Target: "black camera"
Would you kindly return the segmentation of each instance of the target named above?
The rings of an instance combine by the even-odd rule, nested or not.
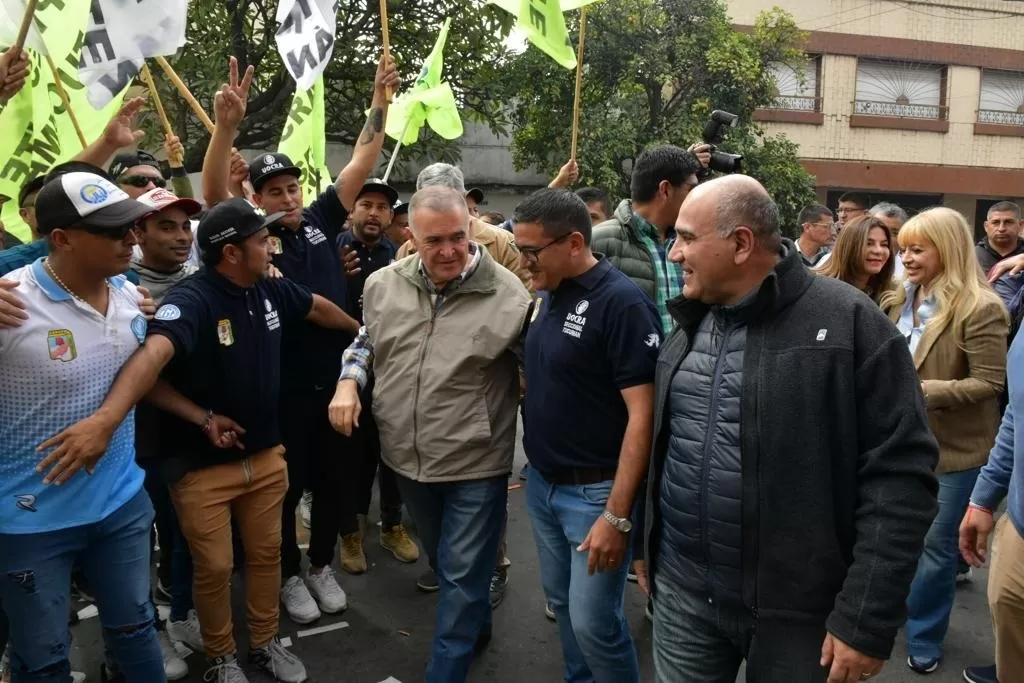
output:
[[[724,141],[727,128],[735,127],[739,118],[737,115],[721,110],[714,110],[704,128],[702,138],[705,143],[711,145],[711,157],[709,169],[720,173],[730,174],[742,171],[742,155],[733,154],[719,151],[716,146]]]

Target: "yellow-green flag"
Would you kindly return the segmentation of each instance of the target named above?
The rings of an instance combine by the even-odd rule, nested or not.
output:
[[[495,4],[517,17],[516,27],[525,34],[529,41],[551,57],[562,66],[569,69],[576,68],[577,61],[574,46],[570,43],[563,13],[592,3],[597,0],[487,0],[491,4]]]
[[[431,52],[423,63],[420,73],[413,87],[400,95],[390,107],[385,130],[386,134],[405,145],[414,144],[424,123],[445,139],[455,139],[463,135],[463,127],[453,91],[448,83],[441,81],[443,66],[443,51],[450,25],[450,17],[445,22]]]
[[[278,152],[287,155],[302,171],[300,182],[303,188],[305,201],[310,201],[333,182],[326,164],[325,113],[323,76],[321,75],[306,92],[295,92],[278,148]]]
[[[83,149],[73,125],[57,92],[54,76],[45,58],[29,48],[30,76],[25,85],[0,112],[0,195],[11,198],[4,203],[0,219],[4,223],[6,231],[27,242],[31,239],[30,229],[19,216],[16,198],[22,186],[31,179],[44,174],[55,165],[71,159]],[[37,14],[36,27],[43,26],[41,38],[58,69],[63,84],[86,139],[91,141],[99,137],[107,123],[121,105],[123,93],[102,110],[96,111],[88,102],[84,86],[77,80],[80,47],[84,41],[89,0],[67,0],[63,3],[40,3],[38,12],[59,11],[62,7],[66,13],[61,21],[50,14]]]

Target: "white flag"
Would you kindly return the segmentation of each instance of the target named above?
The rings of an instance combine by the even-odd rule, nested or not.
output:
[[[303,92],[309,89],[326,68],[333,51],[336,27],[336,15],[340,0],[280,0],[276,18],[279,24],[276,36],[277,46],[285,67],[296,82],[298,91]]]
[[[86,86],[90,103],[97,109],[104,107],[134,79],[146,58],[175,54],[184,44],[187,18],[187,0],[92,0],[89,22],[82,48],[78,79]]]
[[[75,51],[80,33],[85,27],[90,0],[40,0],[35,11],[34,19],[26,36],[25,47],[43,55],[49,55],[59,63]],[[26,10],[26,0],[0,0],[0,47],[7,47],[14,44]]]

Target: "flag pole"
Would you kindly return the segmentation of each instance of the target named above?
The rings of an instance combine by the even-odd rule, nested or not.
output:
[[[55,85],[59,96],[72,123],[79,139],[83,149],[88,145],[77,118],[72,108],[66,91],[63,84],[61,75],[51,56],[47,54],[46,59],[51,70],[55,81]]]
[[[398,153],[402,146],[404,138],[412,120],[411,110],[404,126],[401,134],[397,141],[395,148],[391,156],[383,178],[384,183],[387,183],[397,159]]]
[[[579,124],[581,109],[581,93],[583,74],[583,57],[585,41],[586,17],[587,6],[583,6],[580,11],[580,30],[575,87],[575,94],[574,101],[570,159],[576,161]]]
[[[12,48],[16,54],[20,53],[26,40],[29,29],[33,21],[38,1],[39,0],[28,0],[16,40]]]
[[[150,70],[147,64],[144,61],[140,73],[148,88],[164,130],[167,140],[174,137],[174,133],[165,111]],[[176,157],[168,160],[172,167],[181,167],[184,160]]]
[[[388,21],[387,0],[380,0],[381,25],[384,56],[386,66],[390,58],[389,26]],[[387,87],[385,91],[386,101],[391,104],[393,95],[391,88]]]
[[[158,55],[155,59],[166,75],[176,87],[181,95],[188,103],[211,135],[214,130],[214,123],[171,66],[164,57]]]

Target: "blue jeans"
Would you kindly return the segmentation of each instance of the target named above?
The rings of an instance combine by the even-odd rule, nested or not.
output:
[[[14,627],[11,633],[13,683],[70,683],[68,615],[72,564],[79,563],[94,592],[106,642],[111,649],[127,683],[162,683],[166,681],[161,653],[154,628],[154,613],[150,598],[150,530],[153,520],[153,509],[146,491],[140,491],[134,498],[103,520],[93,524],[33,535],[0,535],[0,599]]]
[[[170,585],[168,589],[170,593],[170,621],[182,621],[188,619],[188,613],[194,606],[192,596],[192,560],[187,542],[181,531],[166,482],[160,476],[155,470],[146,470],[145,486],[156,512],[156,524],[161,546],[170,544]]]
[[[600,572],[588,576],[588,553],[576,551],[604,510],[612,485],[611,481],[590,485],[551,485],[535,468],[529,467],[526,488],[527,507],[539,556],[542,582],[547,601],[556,614],[565,664],[564,679],[567,683],[636,683],[640,680],[637,655],[624,613],[624,592],[631,553],[615,572]]]
[[[905,628],[908,652],[913,658],[925,661],[941,658],[943,641],[946,634],[955,597],[955,578],[959,553],[958,546],[959,526],[980,469],[971,469],[959,472],[939,474],[938,511],[925,539],[923,553],[920,558],[907,602],[908,618]]]
[[[656,574],[655,581],[653,644],[655,683],[699,682],[704,683],[735,683],[740,665],[746,659],[746,682],[751,683],[825,683],[828,671],[819,665],[825,632],[824,619],[819,623],[791,620],[774,620],[758,623],[747,608],[709,602],[708,598],[677,586]]]
[[[436,557],[439,593],[432,650],[426,673],[426,683],[460,683],[465,680],[478,642],[490,636],[492,614],[489,599],[490,581],[495,565],[507,499],[507,477],[444,483],[420,483],[396,474],[399,491],[414,522],[427,555]]]

